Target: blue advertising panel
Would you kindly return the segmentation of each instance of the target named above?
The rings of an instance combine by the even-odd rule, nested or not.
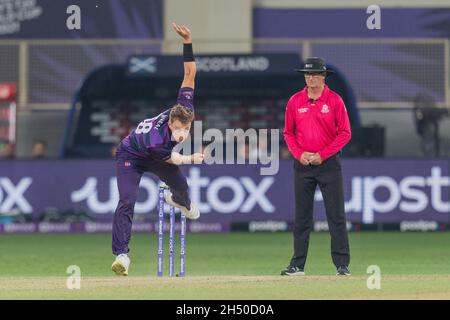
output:
[[[89,222],[111,223],[119,197],[116,183],[114,162],[110,160],[78,160],[56,161],[4,161],[0,163],[0,218],[4,227],[13,222],[41,223],[51,221],[52,214],[72,212],[64,222],[74,219],[73,212],[83,213]],[[348,221],[361,224],[386,223],[399,223],[403,221],[418,221],[422,220],[448,223],[450,214],[450,174],[448,161],[438,160],[367,160],[349,159],[342,162],[344,176],[345,202]],[[189,183],[192,200],[198,204],[202,214],[199,223],[224,225],[223,232],[232,224],[256,221],[282,221],[292,224],[294,215],[293,167],[291,161],[282,160],[277,175],[269,176],[260,175],[260,165],[200,165],[182,167]],[[153,175],[144,175],[140,185],[140,193],[135,209],[135,220],[142,222],[155,222],[159,180]],[[315,221],[326,221],[326,216],[321,194],[318,188],[315,199]]]

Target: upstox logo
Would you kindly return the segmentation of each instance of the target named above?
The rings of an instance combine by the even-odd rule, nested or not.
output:
[[[213,179],[206,177],[201,177],[199,168],[191,168],[187,177],[192,200],[193,202],[198,204],[199,208],[202,213],[208,213],[214,211],[220,213],[228,214],[238,212],[246,213],[252,211],[257,205],[261,208],[262,212],[269,213],[275,212],[275,208],[266,195],[275,180],[273,176],[267,176],[263,178],[256,184],[251,177],[245,176],[237,178],[229,176],[223,176]],[[109,198],[105,201],[99,200],[98,193],[98,180],[94,177],[88,177],[81,189],[71,192],[71,201],[78,202],[86,201],[88,207],[93,213],[102,214],[114,213],[119,199],[116,178],[110,178],[109,183]],[[147,194],[144,200],[136,202],[135,209],[135,213],[147,213],[155,209],[158,201],[158,186],[154,181],[145,176],[141,178],[140,186]],[[219,193],[224,189],[228,189],[231,193],[231,199],[225,201],[219,198]],[[203,203],[200,196],[202,187],[206,189],[206,201]]]
[[[430,207],[435,211],[439,213],[450,213],[450,199],[444,200],[444,195],[449,193],[450,181],[450,177],[442,175],[442,169],[436,166],[431,168],[431,172],[429,176],[406,176],[397,182],[394,178],[387,176],[364,177],[358,176],[353,177],[351,181],[351,195],[350,200],[345,203],[346,212],[362,213],[363,223],[373,223],[375,213],[387,213],[395,210],[406,213],[418,213],[423,212]],[[382,200],[376,198],[376,193],[382,190],[385,192]],[[316,200],[322,201],[322,196],[317,192]]]
[[[24,194],[29,188],[33,181],[32,177],[24,177],[16,184],[12,182],[9,178],[5,177],[0,177],[0,213],[7,213],[14,209],[18,209],[21,213],[32,213],[33,209],[29,202],[27,200]]]

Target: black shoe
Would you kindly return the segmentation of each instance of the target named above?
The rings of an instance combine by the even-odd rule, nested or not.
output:
[[[341,266],[337,268],[337,272],[336,275],[341,276],[350,276],[351,274],[347,266],[343,265],[345,266]]]
[[[294,266],[289,266],[287,267],[281,271],[281,275],[288,276],[298,276],[305,275],[304,269]]]

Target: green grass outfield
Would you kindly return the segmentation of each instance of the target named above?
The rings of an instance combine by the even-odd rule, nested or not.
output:
[[[349,277],[337,277],[331,261],[329,237],[328,233],[312,233],[305,277],[279,277],[280,270],[287,265],[292,252],[292,237],[290,233],[267,233],[187,234],[186,267],[187,277],[157,279],[156,274],[156,235],[137,234],[132,237],[130,257],[132,262],[129,277],[116,277],[110,270],[113,257],[110,251],[110,234],[86,235],[0,235],[0,299],[450,299],[450,233],[350,233],[350,242],[352,255],[350,269],[353,275]],[[78,265],[81,269],[81,290],[66,289],[66,270],[69,265]],[[369,276],[366,272],[368,265],[379,265],[382,274],[380,290],[369,290],[365,284]],[[165,261],[167,267],[168,258],[166,254]],[[175,258],[178,266],[179,255]]]

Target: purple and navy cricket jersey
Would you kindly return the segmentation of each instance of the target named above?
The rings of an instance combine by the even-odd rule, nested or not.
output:
[[[164,161],[170,158],[172,150],[178,142],[172,140],[171,132],[168,125],[169,117],[171,109],[170,108],[153,118],[142,121],[127,137],[122,140],[121,146],[121,150],[133,155],[138,159],[146,159],[150,158],[155,160]],[[194,110],[193,102],[194,92],[193,88],[185,87],[180,89],[178,94],[177,103],[189,109]]]

